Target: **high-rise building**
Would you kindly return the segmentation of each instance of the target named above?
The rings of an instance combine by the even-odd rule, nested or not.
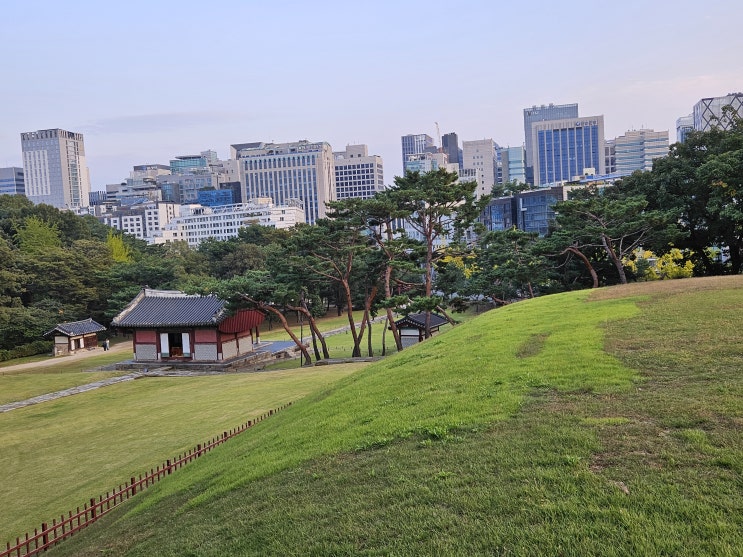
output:
[[[550,120],[559,120],[578,117],[578,103],[557,105],[551,103],[548,105],[535,106],[523,109],[526,164],[526,182],[530,184],[536,184],[533,166],[534,148],[532,130],[532,124]]]
[[[678,118],[676,122],[676,140],[680,143],[684,143],[688,134],[694,130],[694,114],[689,114],[689,115]]]
[[[383,161],[380,156],[368,154],[368,146],[363,145],[348,145],[344,151],[333,153],[334,157],[336,200],[350,198],[370,198],[384,189]]]
[[[697,131],[707,131],[714,127],[725,130],[731,127],[733,120],[731,116],[736,115],[743,118],[743,93],[738,92],[719,97],[704,98],[695,104],[693,109],[694,129]],[[729,106],[733,114],[727,114],[723,111]]]
[[[409,155],[428,153],[433,153],[437,151],[432,138],[426,134],[409,134],[401,137],[402,151],[402,156],[403,168],[408,158]]]
[[[286,205],[291,200],[299,200],[303,203],[306,223],[314,224],[317,219],[326,216],[326,202],[335,200],[335,178],[333,154],[331,146],[325,142],[301,141],[281,144],[260,142],[231,145],[232,158],[238,160],[243,201],[248,202],[255,198],[270,198],[278,205]]]
[[[506,230],[515,227],[521,230],[543,236],[547,234],[556,216],[554,209],[556,203],[567,199],[570,186],[554,186],[547,188],[541,188],[534,190],[523,191],[510,196],[491,199],[481,214],[480,221],[488,231]]]
[[[8,167],[4,168],[0,168],[0,195],[24,195],[25,191],[24,172],[23,168],[17,167]]]
[[[463,141],[463,153],[462,168],[465,170],[474,168],[477,172],[477,180],[478,184],[475,193],[477,199],[488,195],[492,192],[493,186],[497,183],[498,173],[498,159],[497,154],[498,146],[491,138],[486,139],[469,141]]]
[[[58,129],[50,129],[21,133],[26,196],[35,203],[44,203],[60,208],[70,208],[87,207],[89,202],[90,185],[89,172],[86,164],[83,134]]]
[[[651,129],[629,130],[614,140],[616,172],[621,175],[628,175],[637,170],[652,171],[653,160],[667,155],[669,150],[669,136],[668,131],[662,131],[656,132]]]
[[[613,139],[605,141],[605,172],[609,175],[617,173],[616,156],[616,141]]]
[[[526,183],[526,173],[525,150],[522,145],[517,147],[512,147],[500,148],[499,153],[501,158],[502,168],[502,182],[511,182]]]
[[[605,173],[605,153],[604,120],[603,115],[586,117],[541,121],[532,123],[533,164],[535,185],[542,186],[552,185],[564,181],[569,181],[589,173],[601,175]]]
[[[442,136],[442,151],[447,154],[449,164],[456,164],[462,167],[462,151],[459,147],[458,137],[456,133],[452,132]]]
[[[427,153],[408,154],[404,166],[404,172],[418,172],[422,174],[442,168],[448,171],[454,171],[458,170],[457,164],[449,165],[447,155],[444,153],[434,152],[436,153],[427,152]]]

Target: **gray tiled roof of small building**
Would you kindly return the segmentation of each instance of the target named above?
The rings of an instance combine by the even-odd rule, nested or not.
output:
[[[54,328],[44,334],[45,337],[55,332],[58,332],[68,336],[79,336],[107,330],[106,327],[96,322],[90,318],[80,321],[61,323]]]
[[[410,322],[412,324],[421,328],[425,328],[425,313],[416,313],[414,314],[410,314],[396,321],[396,325],[398,326],[406,321]],[[448,322],[445,318],[437,314],[431,313],[430,327],[434,327],[443,325]]]
[[[206,326],[216,325],[227,317],[224,307],[224,301],[214,296],[207,296],[189,295],[175,291],[163,291],[144,289],[144,296],[139,296],[123,311],[113,320],[112,325],[124,328],[128,327],[137,328],[151,327]]]

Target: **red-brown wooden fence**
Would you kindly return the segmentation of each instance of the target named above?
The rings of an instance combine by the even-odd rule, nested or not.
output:
[[[35,528],[33,534],[27,532],[24,537],[17,537],[15,543],[7,542],[5,550],[0,550],[0,557],[32,557],[67,538],[94,522],[125,501],[185,465],[261,421],[293,404],[290,402],[244,423],[235,429],[224,432],[205,444],[201,444],[176,458],[167,460],[164,464],[136,477],[131,477],[129,481],[97,498],[92,498],[81,507],[67,513],[67,518],[63,513],[59,518],[41,524],[41,530]]]

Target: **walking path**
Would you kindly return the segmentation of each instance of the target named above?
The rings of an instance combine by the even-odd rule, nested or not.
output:
[[[6,404],[0,406],[0,414],[8,411],[69,396],[96,389],[102,387],[122,382],[136,379],[142,376],[142,373],[133,373],[125,375],[114,377],[67,389],[50,393],[27,399]]]
[[[56,358],[51,358],[44,360],[0,367],[0,375],[7,372],[28,369],[32,369],[57,365],[71,361],[79,360],[101,355],[104,352],[102,348],[97,348],[93,350],[82,350],[70,355]],[[117,343],[111,345],[109,352],[133,353],[132,341],[125,341]]]

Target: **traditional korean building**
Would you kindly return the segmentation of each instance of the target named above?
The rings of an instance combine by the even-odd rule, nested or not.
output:
[[[69,322],[57,324],[55,328],[45,333],[43,337],[47,338],[54,337],[54,341],[53,356],[62,356],[72,354],[79,350],[86,349],[93,349],[97,347],[98,343],[97,333],[107,330],[105,327],[90,318],[82,321]]]
[[[169,291],[144,288],[112,322],[112,327],[133,332],[134,357],[137,362],[206,362],[221,362],[235,359],[252,353],[259,336],[258,328],[263,321],[264,315],[261,311],[242,309],[231,315],[225,307],[225,302],[215,296],[189,295],[179,291]]]
[[[425,337],[425,329],[426,313],[413,313],[394,322],[400,334],[403,347],[407,347],[417,343],[423,341]],[[449,322],[443,317],[435,313],[431,313],[430,318],[430,328],[431,334],[438,332],[440,327]]]

